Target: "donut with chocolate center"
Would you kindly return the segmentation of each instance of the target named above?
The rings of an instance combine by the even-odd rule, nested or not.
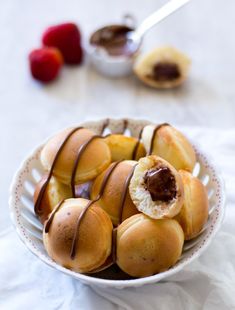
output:
[[[134,173],[130,182],[129,190],[132,200],[139,211],[155,219],[167,218],[171,218],[180,212],[184,198],[183,183],[180,174],[168,162],[161,158],[154,155],[141,158],[135,168]]]

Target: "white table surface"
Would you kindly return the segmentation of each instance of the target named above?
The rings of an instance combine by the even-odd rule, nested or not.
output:
[[[235,124],[235,39],[233,34],[235,5],[234,1],[204,0],[193,0],[189,5],[149,32],[144,42],[146,51],[154,47],[167,44],[177,47],[189,55],[193,61],[189,79],[182,88],[166,91],[156,91],[145,86],[133,77],[114,80],[103,77],[94,71],[87,60],[81,67],[65,67],[59,79],[50,85],[43,86],[33,80],[29,74],[27,56],[30,50],[39,46],[41,33],[48,25],[65,21],[76,21],[81,27],[84,41],[94,28],[108,23],[119,22],[124,13],[131,13],[140,21],[155,9],[167,1],[159,0],[120,0],[116,1],[102,0],[98,1],[86,0],[42,0],[38,1],[22,0],[1,0],[0,15],[0,105],[1,109],[0,118],[0,170],[1,174],[0,189],[0,232],[11,226],[8,211],[8,190],[11,179],[20,162],[31,149],[53,132],[68,125],[92,118],[115,117],[125,116],[150,119],[156,121],[165,121],[175,125],[191,127],[205,127],[226,129],[228,134]]]

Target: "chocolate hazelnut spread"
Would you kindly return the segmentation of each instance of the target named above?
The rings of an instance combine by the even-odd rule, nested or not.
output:
[[[90,38],[90,44],[94,46],[101,47],[105,49],[109,55],[113,56],[128,55],[126,56],[133,54],[133,48],[132,44],[128,44],[130,43],[128,37],[128,32],[135,30],[125,25],[111,25],[99,29],[92,34]]]
[[[178,65],[173,63],[168,63],[161,62],[156,64],[153,67],[151,75],[149,77],[157,81],[163,82],[167,81],[171,81],[176,79],[180,77],[180,71]]]
[[[145,175],[144,180],[146,187],[146,188],[149,192],[153,201],[161,201],[168,202],[172,200],[172,199],[176,197],[176,184],[175,179],[170,170],[168,167],[161,167],[147,171]]]

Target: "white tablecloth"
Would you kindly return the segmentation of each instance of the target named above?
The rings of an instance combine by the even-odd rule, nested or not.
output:
[[[208,150],[222,170],[226,182],[227,192],[227,207],[225,219],[221,229],[204,254],[182,271],[162,282],[138,288],[120,290],[114,289],[103,289],[87,286],[47,266],[30,253],[21,242],[11,227],[1,233],[0,238],[0,309],[12,310],[17,309],[83,309],[87,310],[100,309],[104,310],[119,309],[152,309],[157,310],[180,309],[193,310],[197,309],[214,310],[235,309],[235,199],[235,167],[234,163],[235,153],[235,130],[224,131],[201,128],[188,129],[183,128],[193,140],[198,142],[202,149]]]

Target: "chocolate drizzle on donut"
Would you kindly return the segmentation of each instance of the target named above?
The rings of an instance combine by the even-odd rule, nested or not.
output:
[[[49,230],[53,220],[56,213],[60,208],[64,201],[65,200],[61,200],[53,210],[50,215],[48,219],[45,224],[45,233],[49,233]]]
[[[138,139],[133,150],[132,155],[132,160],[135,160],[136,158],[138,149],[141,141],[142,135],[142,134],[144,127],[142,127],[139,133]]]
[[[125,202],[127,195],[130,182],[131,179],[133,175],[135,168],[137,164],[135,164],[132,169],[125,182],[124,187],[122,193],[120,206],[119,211],[119,218],[118,225],[121,224],[123,215],[123,211],[125,203]]]
[[[71,184],[72,194],[74,198],[76,197],[75,190],[75,180],[77,168],[80,160],[83,154],[87,148],[91,143],[94,140],[98,138],[101,138],[100,135],[93,135],[88,141],[81,145],[81,147],[79,148],[77,156],[74,162],[74,165],[72,170],[71,179]]]
[[[118,227],[122,222],[123,212],[126,198],[127,196],[129,186],[131,178],[132,178],[135,168],[137,164],[135,165],[134,165],[125,182],[124,187],[121,198],[121,202],[119,210],[119,216]],[[111,255],[113,263],[115,263],[117,258],[116,248],[117,240],[117,227],[114,227],[112,231],[112,244]]]
[[[98,199],[97,200],[93,200],[89,202],[82,212],[80,214],[77,221],[75,231],[72,242],[71,250],[70,255],[71,259],[74,259],[76,255],[77,249],[77,242],[79,238],[79,228],[84,217],[89,208],[95,203]]]
[[[115,169],[121,161],[122,160],[118,161],[112,164],[108,170],[107,170],[102,183],[100,189],[99,194],[98,194],[96,199],[98,200],[101,199],[102,196],[104,192],[106,186],[111,175]]]
[[[153,151],[155,137],[157,133],[157,132],[161,127],[166,126],[171,126],[167,123],[163,123],[159,125],[155,127],[155,128],[152,135],[151,139],[150,146],[149,150],[148,155],[151,155]]]
[[[41,205],[42,200],[44,196],[44,194],[51,178],[52,177],[55,166],[58,160],[60,155],[68,141],[73,134],[77,131],[83,128],[84,127],[76,127],[69,133],[61,144],[56,154],[49,172],[47,177],[40,191],[34,206],[34,211],[36,215],[41,215],[42,213],[42,211],[40,207]]]

